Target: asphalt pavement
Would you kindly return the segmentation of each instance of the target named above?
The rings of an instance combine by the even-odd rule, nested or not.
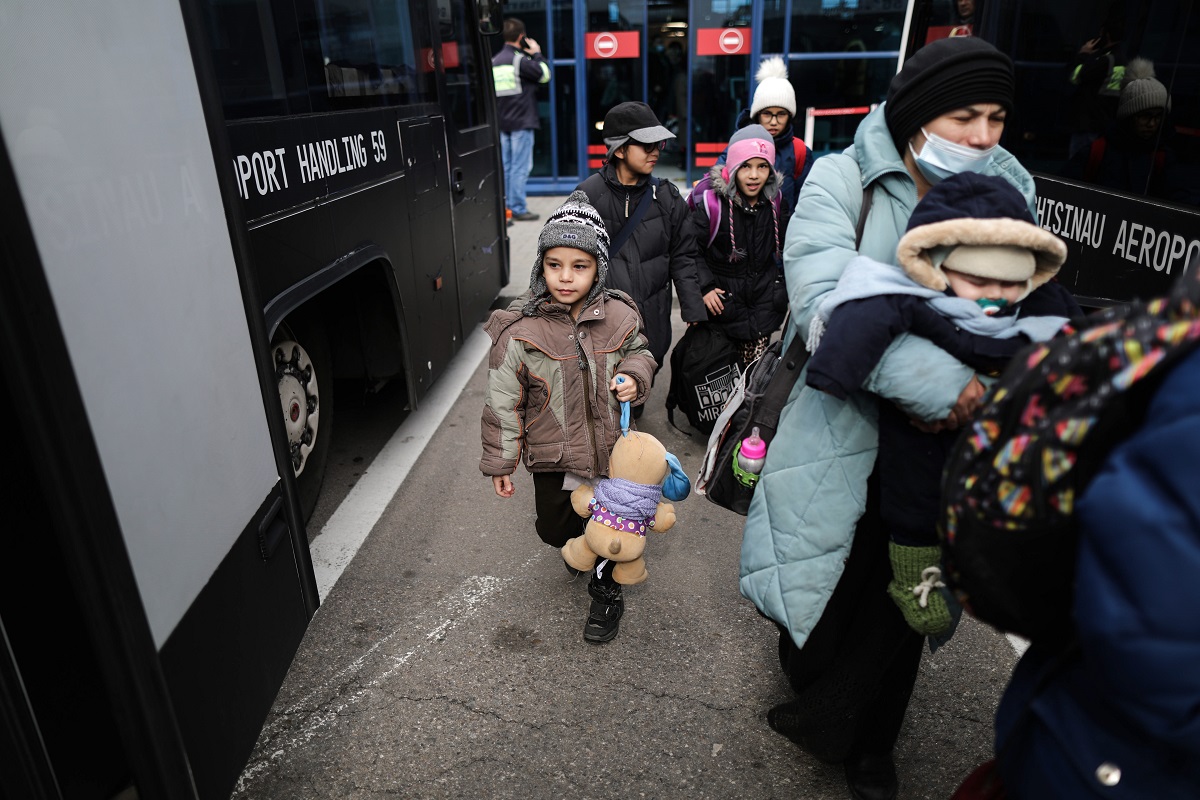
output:
[[[515,497],[500,500],[478,470],[480,416],[486,382],[486,361],[472,354],[462,391],[444,401],[444,414],[422,451],[409,453],[412,468],[385,501],[360,546],[325,584],[323,603],[312,622],[234,796],[238,798],[732,798],[848,798],[840,767],[821,764],[766,727],[766,710],[790,694],[778,668],[776,631],[737,591],[742,518],[694,495],[677,505],[679,523],[669,532],[651,535],[647,551],[648,580],[626,590],[627,610],[616,640],[596,646],[581,639],[588,603],[585,578],[571,579],[556,551],[542,544],[534,532],[532,481],[520,469]],[[1006,638],[966,619],[950,644],[925,658],[897,752],[902,798],[946,798],[973,766],[990,757],[994,708],[1017,656]],[[663,404],[670,366],[661,373],[638,428],[657,436],[695,476],[706,438],[668,425]],[[516,296],[526,287],[540,222],[517,222],[510,229],[513,279],[502,296]],[[530,208],[545,218],[564,198],[531,198]],[[391,440],[419,449],[421,437],[406,433],[409,416]],[[393,469],[393,461],[378,457],[363,477]],[[358,500],[352,491],[334,517]],[[676,339],[684,328],[676,315]]]

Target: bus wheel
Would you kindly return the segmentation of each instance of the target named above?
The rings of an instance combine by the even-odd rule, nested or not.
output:
[[[318,329],[302,331],[296,336],[290,328],[281,326],[272,347],[272,361],[275,370],[291,465],[295,475],[301,510],[306,521],[312,516],[322,484],[330,445],[333,414],[333,382],[330,367],[330,348],[324,332]]]

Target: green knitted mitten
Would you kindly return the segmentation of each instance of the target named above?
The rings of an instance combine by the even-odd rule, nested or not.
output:
[[[888,586],[888,593],[899,608],[909,626],[918,633],[925,636],[935,636],[947,631],[951,624],[951,615],[944,598],[938,589],[944,585],[941,580],[940,561],[940,548],[936,546],[919,547],[899,545],[890,541],[889,552],[894,577]]]

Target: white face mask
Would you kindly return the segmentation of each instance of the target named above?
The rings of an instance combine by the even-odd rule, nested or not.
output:
[[[925,135],[926,141],[920,154],[916,152],[910,140],[908,146],[920,171],[931,184],[935,184],[953,175],[968,171],[982,173],[991,162],[996,145],[983,150],[951,142],[922,128],[921,132]]]

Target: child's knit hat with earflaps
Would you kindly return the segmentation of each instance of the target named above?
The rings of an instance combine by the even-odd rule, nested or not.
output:
[[[549,216],[539,235],[537,254],[530,277],[530,299],[523,308],[525,316],[534,316],[537,308],[549,294],[543,271],[543,261],[546,251],[556,247],[569,247],[589,253],[597,260],[597,278],[585,300],[585,307],[595,301],[605,289],[608,266],[608,251],[610,239],[602,219],[596,209],[590,204],[587,194],[581,190],[575,190],[564,203]]]

